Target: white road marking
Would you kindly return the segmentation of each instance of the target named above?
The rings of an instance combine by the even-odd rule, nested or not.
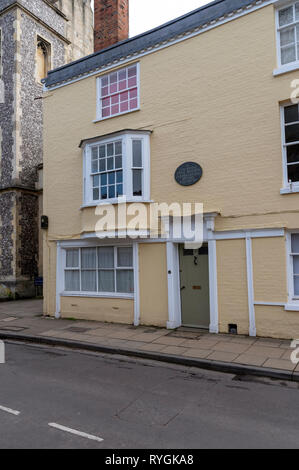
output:
[[[73,434],[87,439],[96,441],[101,442],[103,441],[103,439],[99,437],[92,435],[76,430],[61,425],[56,423],[48,423],[49,426],[55,428],[59,430]]]
[[[0,405],[0,410],[14,415],[17,416],[21,413],[20,412],[6,407]]]

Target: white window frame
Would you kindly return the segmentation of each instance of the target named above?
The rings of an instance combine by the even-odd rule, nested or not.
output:
[[[87,297],[110,298],[118,298],[133,299],[135,298],[136,284],[136,278],[135,274],[136,268],[136,257],[134,248],[132,244],[92,244],[94,243],[86,245],[81,243],[77,244],[72,243],[69,245],[66,244],[61,247],[60,255],[61,259],[60,267],[61,271],[60,282],[61,283],[59,295],[67,297]],[[113,270],[115,278],[114,282],[116,288],[116,270],[132,270],[134,282],[134,292],[130,293],[112,292],[71,291],[65,290],[65,271],[79,270],[81,280],[81,254],[80,252],[82,248],[101,248],[104,247],[110,247],[114,248],[114,267],[110,269]],[[117,248],[129,247],[132,248],[133,263],[132,267],[117,267]],[[66,253],[68,249],[79,249],[79,264],[78,268],[66,268]],[[98,272],[100,269],[98,266],[98,260],[97,258],[95,271],[97,272],[97,287],[98,285]]]
[[[277,60],[278,69],[274,70],[274,75],[280,75],[281,73],[285,73],[289,71],[295,70],[299,68],[299,58],[295,61],[285,64],[281,64],[281,56],[280,35],[280,31],[286,28],[293,26],[295,27],[299,22],[298,20],[288,25],[281,27],[279,25],[279,13],[280,11],[293,5],[299,2],[293,1],[285,3],[279,2],[278,6],[275,9],[275,16],[276,38]],[[299,43],[299,37],[298,40]],[[296,30],[295,33],[296,35]]]
[[[127,202],[150,202],[150,132],[145,132],[130,131],[126,132],[113,134],[109,137],[100,138],[86,144],[83,148],[83,207],[94,206],[106,204],[115,204],[119,202],[118,198],[112,198],[93,200],[93,191],[91,165],[91,150],[93,146],[98,145],[105,144],[121,140],[123,146],[122,150],[123,178],[123,194],[126,198]],[[143,192],[142,196],[133,196],[133,182],[132,178],[133,174],[133,155],[132,144],[133,140],[142,140],[142,146],[143,169],[142,178],[142,184]]]
[[[138,62],[136,63],[132,63],[118,69],[109,70],[109,72],[97,77],[97,92],[96,115],[96,120],[93,122],[103,121],[103,120],[115,118],[115,117],[130,113],[140,110],[140,63]],[[101,79],[106,76],[124,69],[130,68],[136,64],[137,74],[137,108],[117,113],[106,117],[102,117],[102,112],[101,101],[102,97],[101,92]]]
[[[296,306],[299,310],[299,294],[297,297],[294,293],[294,273],[293,260],[293,256],[298,255],[299,255],[299,253],[292,253],[292,248],[291,239],[293,234],[295,234],[299,235],[299,229],[297,230],[292,230],[291,232],[287,232],[286,235],[287,260],[287,267],[288,289],[288,303],[286,307],[288,307],[291,309],[292,306]]]
[[[284,109],[289,106],[293,106],[291,102],[285,104],[280,107],[280,112],[281,132],[282,154],[283,179],[283,186],[280,191],[281,194],[286,194],[299,192],[299,182],[288,182],[288,175],[287,152],[287,145],[285,141],[285,122]],[[292,144],[299,144],[299,140],[298,142],[292,142]]]

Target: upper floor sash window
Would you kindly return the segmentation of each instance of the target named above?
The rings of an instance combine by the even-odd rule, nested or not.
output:
[[[98,114],[97,119],[105,119],[139,109],[139,64],[134,64],[134,65],[124,68],[98,78]]]
[[[299,1],[286,7],[279,9],[277,13],[278,17],[277,24],[278,22],[279,49],[280,63],[281,66],[299,61]]]
[[[284,186],[294,183],[299,182],[299,108],[297,104],[293,105],[282,107],[283,133],[283,149],[284,171],[285,177]]]
[[[148,201],[150,197],[150,137],[148,132],[129,131],[122,133],[118,133],[113,136],[97,140],[86,145],[84,151],[84,205],[93,205],[108,202],[117,202],[117,198],[125,195],[128,201]]]

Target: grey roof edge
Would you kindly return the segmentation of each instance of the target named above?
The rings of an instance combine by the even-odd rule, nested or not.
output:
[[[123,129],[121,130],[102,135],[93,137],[91,138],[82,139],[78,147],[81,148],[85,145],[89,143],[95,142],[101,139],[105,139],[106,138],[128,133],[145,134],[152,134],[153,132],[152,130],[146,129]]]
[[[44,81],[46,87],[50,88],[60,83],[67,82],[75,78],[89,73],[124,58],[153,47],[158,44],[169,41],[179,36],[209,23],[220,19],[231,13],[258,3],[263,4],[267,0],[216,0],[210,3],[148,31],[134,37],[125,40],[107,48],[50,71]]]

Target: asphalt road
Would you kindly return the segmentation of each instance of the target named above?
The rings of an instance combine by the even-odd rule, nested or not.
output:
[[[6,365],[0,365],[0,448],[56,448],[142,449],[235,448],[299,448],[298,423],[299,395],[298,384],[263,379],[239,378],[231,375],[145,361],[78,352],[54,348],[6,343]],[[48,424],[64,426],[64,431]],[[74,435],[74,430],[88,435]]]

